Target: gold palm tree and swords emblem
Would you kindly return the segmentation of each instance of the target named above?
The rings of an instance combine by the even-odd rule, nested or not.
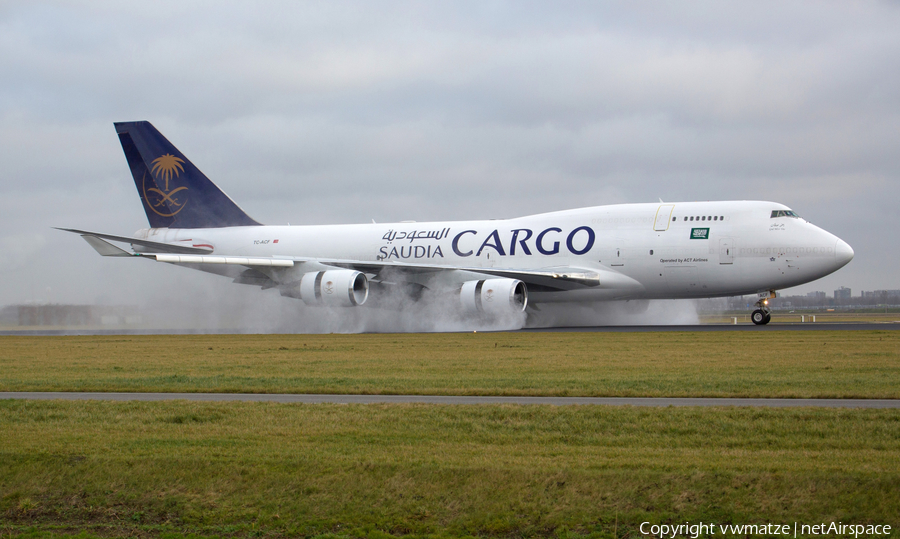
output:
[[[160,216],[167,217],[173,216],[182,210],[187,202],[186,198],[176,197],[178,193],[189,190],[184,186],[176,187],[170,190],[170,181],[179,177],[184,170],[183,166],[184,160],[171,154],[165,154],[152,161],[151,173],[155,176],[157,181],[151,181],[154,187],[146,188],[146,170],[144,178],[144,197],[149,207]],[[164,189],[160,189],[160,180],[164,181]]]

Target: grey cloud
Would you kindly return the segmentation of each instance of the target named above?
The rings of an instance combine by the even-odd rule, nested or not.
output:
[[[146,225],[111,122],[149,119],[250,214],[262,222],[295,224],[506,217],[586,205],[657,200],[768,199],[786,203],[855,246],[857,259],[837,274],[804,289],[900,288],[894,276],[898,255],[884,246],[898,219],[890,201],[900,199],[900,32],[900,7],[886,2],[765,2],[748,5],[701,2],[691,4],[560,2],[367,3],[355,2],[269,2],[258,5],[226,5],[216,2],[131,4],[90,1],[9,3],[0,6],[0,207],[8,250],[39,235],[47,243],[21,258],[29,263],[4,273],[41,291],[49,285],[60,301],[157,297],[156,279],[172,279],[177,291],[215,277],[160,270],[160,264],[129,265],[99,258],[79,238],[50,230],[50,225],[77,226],[127,234]],[[3,286],[0,305],[30,299],[21,287]]]

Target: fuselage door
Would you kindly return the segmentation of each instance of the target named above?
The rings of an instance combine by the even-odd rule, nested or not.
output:
[[[719,260],[720,264],[733,264],[734,258],[734,238],[721,238],[719,241]]]
[[[611,266],[616,266],[620,267],[625,265],[625,244],[626,242],[622,239],[617,239],[617,244],[618,246],[613,249],[613,257],[612,261]]]
[[[675,205],[660,205],[658,209],[654,225],[654,231],[666,231],[668,228],[671,221],[671,215]]]

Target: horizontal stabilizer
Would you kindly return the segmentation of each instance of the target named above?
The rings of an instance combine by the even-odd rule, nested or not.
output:
[[[97,237],[89,235],[82,235],[81,237],[95,249],[101,256],[126,257],[134,256],[134,253],[126,251],[112,244]]]
[[[59,230],[67,231],[79,234],[84,237],[89,236],[102,239],[119,242],[128,243],[132,245],[138,245],[165,253],[186,254],[208,254],[212,252],[210,248],[191,247],[147,240],[116,235],[65,228],[56,228]]]

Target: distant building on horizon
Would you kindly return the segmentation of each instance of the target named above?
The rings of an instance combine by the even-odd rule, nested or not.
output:
[[[859,296],[863,298],[882,299],[887,299],[893,297],[900,297],[900,290],[876,290],[872,291],[861,291],[861,296]]]
[[[841,286],[840,289],[834,291],[834,298],[836,301],[845,300],[850,300],[851,296],[851,289],[843,286]]]

